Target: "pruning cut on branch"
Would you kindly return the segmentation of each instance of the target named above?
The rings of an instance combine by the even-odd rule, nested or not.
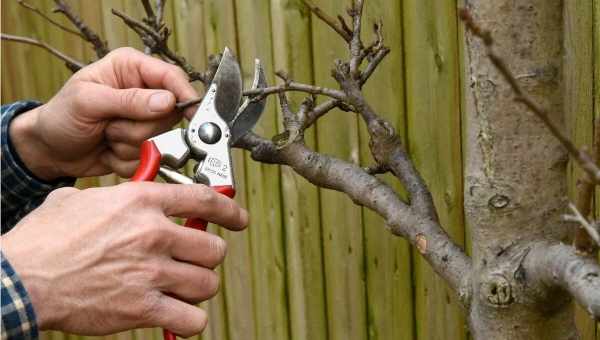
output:
[[[583,148],[579,149],[549,116],[549,111],[536,102],[522,87],[519,78],[514,75],[507,60],[495,51],[495,41],[490,31],[483,29],[466,8],[458,13],[471,35],[484,43],[486,56],[508,85],[515,101],[522,104],[538,118],[586,174],[579,189],[577,202],[570,205],[571,213],[564,218],[580,226],[571,245],[554,240],[536,240],[525,237],[494,252],[501,258],[508,248],[519,248],[518,252],[503,263],[513,271],[509,278],[501,269],[494,271],[492,262],[475,263],[458,244],[453,241],[441,224],[431,193],[392,123],[386,120],[366,98],[362,89],[390,52],[384,41],[383,21],[376,21],[372,26],[373,41],[365,43],[363,36],[365,0],[352,0],[344,16],[331,16],[310,0],[302,0],[308,9],[342,39],[347,47],[346,56],[332,61],[331,75],[336,81],[334,88],[293,81],[283,70],[276,73],[282,83],[268,87],[244,91],[244,95],[257,101],[276,94],[283,117],[283,132],[271,138],[250,133],[239,139],[235,146],[249,151],[252,158],[259,162],[289,166],[298,174],[318,187],[335,190],[345,194],[356,204],[372,210],[384,219],[388,230],[394,235],[407,239],[457,295],[462,306],[471,317],[471,326],[479,321],[473,318],[482,304],[493,309],[495,313],[513,303],[525,309],[540,309],[540,316],[565,307],[561,305],[554,310],[544,307],[555,291],[567,296],[566,301],[575,300],[586,309],[593,318],[600,319],[600,266],[594,257],[600,244],[598,224],[591,219],[592,191],[600,185],[600,137],[598,135],[591,155]],[[360,118],[365,124],[369,135],[369,147],[375,163],[367,167],[310,149],[304,141],[304,132],[333,109],[340,109]],[[112,12],[139,36],[145,47],[145,52],[171,62],[185,71],[191,81],[197,80],[210,85],[220,56],[210,57],[208,70],[200,73],[182,56],[167,46],[171,33],[164,22],[164,1],[157,1],[154,8],[148,0],[140,0],[146,15],[141,21],[113,8]],[[93,45],[99,58],[108,52],[107,45],[61,0],[56,0],[57,11],[65,15],[79,31],[63,28],[81,37]],[[85,65],[44,43],[34,39],[18,37],[2,33],[2,40],[18,41],[42,47],[65,62],[72,71]],[[406,200],[389,184],[376,175],[390,173],[409,194]],[[293,108],[287,99],[288,91],[307,94],[299,107]],[[22,5],[55,25],[59,25],[34,7],[21,1]],[[200,103],[200,98],[176,104],[179,110]],[[504,302],[496,295],[507,289],[509,297]],[[485,296],[481,292],[488,288],[495,296]],[[596,124],[596,131],[600,136],[600,119]],[[521,293],[519,302],[514,296]]]

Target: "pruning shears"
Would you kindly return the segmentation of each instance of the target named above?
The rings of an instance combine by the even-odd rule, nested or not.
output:
[[[232,198],[235,194],[235,185],[230,148],[237,140],[251,130],[260,117],[265,106],[265,99],[256,101],[247,97],[242,104],[242,78],[239,64],[229,49],[225,48],[220,62],[212,82],[187,128],[176,128],[144,141],[140,150],[140,164],[131,181],[153,181],[158,174],[166,181],[171,183],[186,184],[203,183],[220,193]],[[265,74],[258,58],[255,62],[253,89],[266,87]],[[198,161],[192,179],[178,171],[191,159]],[[207,222],[200,219],[188,219],[184,226],[206,231]],[[175,340],[175,335],[167,330],[163,330],[164,340]]]

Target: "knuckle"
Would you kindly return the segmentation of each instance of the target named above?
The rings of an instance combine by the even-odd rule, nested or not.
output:
[[[203,185],[197,185],[193,191],[192,190],[192,195],[195,200],[200,203],[208,206],[216,204],[218,197],[216,192],[207,186]]]
[[[161,296],[160,292],[156,291],[151,291],[143,296],[140,304],[139,313],[140,320],[144,326],[156,326],[155,323],[159,316],[161,312],[162,306]]]
[[[136,108],[136,99],[139,97],[140,93],[140,89],[134,88],[129,88],[131,89],[124,90],[121,95],[120,98],[121,103],[120,103],[122,107],[129,111],[134,111]]]
[[[139,240],[138,242],[143,250],[155,252],[164,250],[167,246],[169,242],[169,234],[167,228],[159,226],[149,226],[148,223],[153,223],[150,218],[147,222],[141,222],[146,226],[137,226],[140,230]]]
[[[75,110],[80,110],[85,106],[84,101],[78,99],[86,97],[86,86],[85,82],[78,80],[73,80],[68,82],[68,86],[63,87],[61,91],[64,95],[72,100],[71,104]]]
[[[150,263],[152,264],[148,264],[144,270],[144,278],[147,283],[152,287],[158,287],[163,280],[165,276],[165,271],[161,265],[154,263]]]
[[[126,46],[128,47],[120,47],[110,52],[109,55],[111,57],[117,57],[117,58],[137,52],[134,48],[130,47]]]
[[[150,202],[150,192],[143,183],[124,182],[126,183],[119,184],[121,190],[119,194],[126,203],[127,206],[147,206]]]
[[[45,200],[50,201],[59,200],[71,195],[80,191],[79,189],[72,187],[64,187],[51,191]]]

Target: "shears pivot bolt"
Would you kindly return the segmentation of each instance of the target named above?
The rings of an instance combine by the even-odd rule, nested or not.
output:
[[[198,130],[198,135],[203,142],[207,144],[214,144],[218,142],[221,138],[222,132],[218,125],[214,123],[210,122],[206,122],[201,125]]]

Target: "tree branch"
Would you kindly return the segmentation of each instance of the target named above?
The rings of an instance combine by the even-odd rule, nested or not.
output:
[[[551,245],[544,243],[535,246],[529,253],[524,263],[524,267],[528,277],[533,282],[537,281],[548,287],[554,287],[559,288],[567,292],[597,320],[600,320],[600,266],[593,257],[583,257],[578,255],[577,250],[568,245],[562,244],[557,244]]]
[[[46,43],[32,38],[24,37],[1,33],[0,35],[2,40],[28,44],[40,47],[46,50],[63,61],[64,61],[67,67],[73,72],[75,72],[85,66],[85,64],[67,55]]]
[[[321,154],[311,150],[302,142],[294,142],[283,148],[279,148],[271,141],[258,136],[250,132],[239,140],[236,146],[250,151],[253,159],[265,163],[287,165],[293,168],[295,172],[317,186],[343,192],[358,205],[366,207],[374,211],[384,218],[389,229],[395,235],[407,238],[412,244],[416,246],[427,261],[431,264],[435,271],[448,281],[450,285],[459,295],[463,304],[467,305],[469,300],[470,272],[471,262],[461,249],[455,244],[435,220],[423,218],[404,202],[399,197],[386,183],[371,175],[357,165],[326,155]]]
[[[189,81],[200,81],[206,85],[210,83],[206,81],[205,76],[201,73],[195,70],[193,66],[187,62],[185,58],[172,51],[168,46],[167,41],[170,33],[166,27],[163,27],[158,31],[144,23],[133,18],[115,9],[111,9],[112,13],[123,20],[124,23],[138,34],[146,47],[150,48],[151,52],[159,54],[180,67],[186,72],[189,78]]]
[[[582,230],[587,233],[588,237],[595,242],[596,246],[600,246],[600,235],[594,223],[588,221],[585,216],[578,209],[573,203],[569,203],[569,208],[573,214],[569,215],[563,215],[563,219],[566,221],[578,223]],[[594,253],[592,252],[585,252],[590,254]],[[581,250],[577,247],[576,248],[577,250]]]
[[[75,14],[67,3],[62,0],[55,0],[56,7],[53,11],[61,13],[67,17],[78,29],[85,40],[92,44],[98,58],[101,58],[110,52],[106,43],[106,42],[101,39],[98,34],[97,34],[84,23],[79,16]]]
[[[54,20],[36,7],[28,3],[23,0],[17,0],[18,4],[27,9],[35,13],[44,19],[51,24],[57,27],[66,32],[79,36],[80,38],[85,40],[85,37],[79,32],[63,25],[60,23]]]
[[[302,92],[314,95],[322,95],[342,101],[346,98],[345,94],[341,91],[324,87],[300,83],[291,81],[278,85],[269,87],[246,90],[243,93],[244,96],[248,96],[256,98],[256,100],[260,100],[269,95],[278,93],[294,91],[297,92]]]
[[[346,42],[350,43],[351,39],[351,36],[348,31],[338,24],[335,19],[324,12],[310,0],[302,0],[305,6],[306,6],[320,19],[328,25],[342,37]],[[347,29],[347,26],[344,27]]]
[[[541,107],[526,93],[521,88],[516,78],[509,69],[505,62],[494,50],[494,41],[490,32],[482,29],[473,19],[468,10],[460,9],[460,17],[463,21],[470,32],[481,39],[487,48],[487,55],[492,63],[508,83],[515,94],[515,101],[522,103],[539,118],[550,131],[561,143],[589,176],[591,181],[597,185],[600,185],[600,168],[594,162],[592,157],[584,150],[579,150],[560,130],[550,119],[547,111]]]

